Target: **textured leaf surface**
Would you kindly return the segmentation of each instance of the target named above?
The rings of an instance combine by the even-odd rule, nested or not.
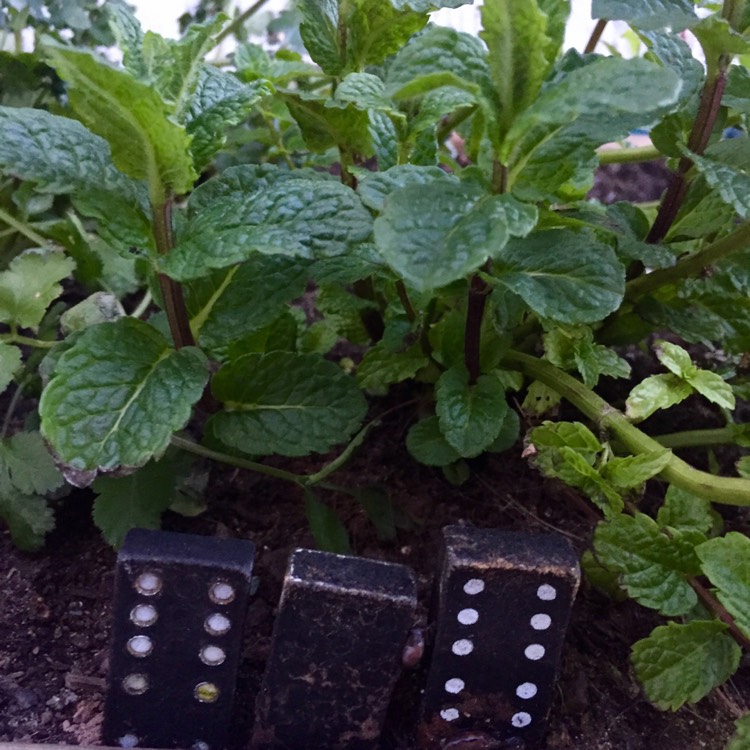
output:
[[[541,426],[534,428],[530,434],[531,441],[537,449],[570,447],[585,458],[589,464],[593,465],[595,458],[603,449],[602,444],[589,428],[578,422],[553,422],[547,421]]]
[[[692,494],[674,485],[670,485],[665,497],[665,502],[658,512],[657,517],[657,523],[663,527],[670,527],[681,530],[694,530],[706,534],[718,523],[721,524],[721,518],[712,508],[709,500]]]
[[[376,212],[382,212],[390,194],[397,189],[409,186],[429,184],[439,181],[457,182],[456,178],[436,166],[417,166],[410,164],[404,164],[395,166],[385,171],[367,174],[358,184],[357,191],[364,205]]]
[[[217,271],[202,279],[187,284],[185,298],[193,334],[198,337],[201,344],[211,349],[221,348],[240,337],[270,324],[278,317],[286,305],[304,292],[309,270],[309,262],[277,256],[265,256],[257,255],[244,263],[234,267]]]
[[[475,385],[470,385],[468,374],[463,366],[456,366],[443,373],[436,384],[436,411],[441,431],[450,445],[463,457],[472,457],[478,455],[494,441],[500,432],[508,408],[502,383],[493,375],[481,375]]]
[[[663,614],[675,616],[687,613],[697,602],[696,594],[685,579],[689,575],[697,574],[700,568],[691,542],[695,543],[695,538],[690,537],[687,544],[679,543],[681,532],[675,532],[676,537],[672,538],[660,533],[658,525],[648,515],[638,513],[634,516],[621,515],[597,527],[594,538],[594,545],[598,557],[605,566],[621,575],[621,582],[631,596],[644,606],[655,609]]]
[[[72,106],[87,127],[108,141],[116,167],[132,178],[159,181],[179,194],[189,192],[197,175],[193,169],[189,149],[189,138],[184,128],[171,121],[165,104],[153,88],[136,80],[129,74],[111,67],[85,51],[50,44],[45,50],[55,70],[69,85],[68,93]]]
[[[712,539],[699,546],[697,550],[703,572],[709,579],[716,590],[716,595],[733,617],[737,625],[746,636],[750,637],[750,539],[738,532],[731,532],[722,537]]]
[[[626,415],[633,421],[641,421],[660,409],[665,409],[681,402],[693,392],[692,387],[678,376],[671,374],[659,374],[646,378],[632,390],[626,401]]]
[[[125,477],[111,477],[101,476],[93,483],[92,488],[97,496],[94,502],[93,515],[94,521],[108,543],[116,548],[120,547],[128,531],[134,528],[159,529],[162,512],[168,509],[173,500],[175,478],[173,468],[167,460],[151,461],[134,473]]]
[[[459,460],[461,456],[459,452],[450,445],[441,431],[438,416],[431,416],[413,425],[407,434],[406,441],[407,450],[417,461],[428,466],[435,466],[440,467],[447,466]]]
[[[22,354],[20,349],[16,346],[4,343],[0,343],[0,394],[4,391],[12,381],[15,372],[20,368],[22,360]]]
[[[298,456],[314,452],[324,452],[349,438],[359,426],[366,412],[366,402],[356,383],[335,364],[313,354],[300,355],[287,352],[274,352],[267,354],[248,354],[223,367],[214,378],[212,385],[214,394],[224,405],[224,411],[213,416],[210,421],[216,435],[226,444],[256,455],[276,454]]]
[[[58,251],[29,250],[13,258],[7,270],[0,272],[0,321],[7,323],[14,323],[24,328],[34,328],[39,325],[50,303],[62,293],[62,288],[59,282],[72,274],[75,267],[74,261]]]
[[[429,362],[422,352],[420,347],[416,345],[404,352],[390,352],[380,343],[368,350],[357,370],[357,382],[362,389],[382,388],[411,378]]]
[[[394,271],[418,291],[433,290],[465,276],[478,268],[490,257],[497,256],[511,235],[526,235],[534,226],[537,216],[535,207],[521,203],[510,196],[488,196],[480,187],[440,180],[431,184],[422,185],[412,184],[392,192],[387,199],[382,215],[374,222],[374,236],[379,252]]]
[[[602,469],[602,476],[618,488],[626,489],[638,487],[649,479],[657,475],[664,469],[671,459],[672,455],[671,451],[664,449],[662,450],[619,458],[615,458],[606,463]]]
[[[124,318],[112,323],[101,324],[87,329],[59,359],[52,379],[42,395],[40,406],[42,432],[63,464],[81,475],[80,483],[91,483],[98,469],[106,472],[143,466],[152,456],[159,456],[166,449],[171,435],[188,421],[193,404],[200,398],[207,378],[206,358],[199,350],[187,347],[175,352],[164,336],[151,326],[132,318]]]
[[[513,240],[495,256],[494,273],[496,281],[520,296],[537,315],[566,323],[586,323],[599,321],[618,308],[623,298],[625,277],[624,268],[610,247],[595,240],[589,235],[580,235],[567,230],[549,230],[535,233],[526,238]]]
[[[186,226],[181,239],[164,264],[165,272],[179,280],[188,280],[199,277],[212,269],[224,268],[247,260],[254,253],[302,258],[322,258],[345,254],[367,239],[371,233],[372,218],[353,191],[341,183],[278,171],[267,171],[262,178],[248,180],[244,191],[236,189],[230,192],[227,185],[225,195],[214,193],[215,199],[203,204]],[[254,176],[258,173],[251,169],[248,173]],[[200,202],[206,200],[205,196],[198,196]]]
[[[669,26],[675,33],[697,22],[698,18],[695,14],[691,0],[592,0],[592,17],[597,19],[624,20],[641,29],[646,30],[662,28]]]
[[[54,515],[44,498],[37,495],[25,495],[19,492],[13,487],[8,492],[0,495],[0,517],[6,522],[14,544],[24,551],[37,551],[42,545],[46,534],[54,528]]]
[[[737,669],[742,650],[726,632],[727,626],[722,622],[697,620],[685,624],[669,623],[665,626],[658,627],[646,638],[635,643],[632,650],[632,660],[636,675],[643,685],[649,699],[663,710],[676,710],[686,703],[694,703],[704,697],[715,687],[726,681]]]

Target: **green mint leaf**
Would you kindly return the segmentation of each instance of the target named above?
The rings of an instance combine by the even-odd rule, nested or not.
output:
[[[115,38],[118,47],[123,53],[123,64],[126,69],[137,78],[145,77],[146,71],[142,53],[144,34],[139,21],[127,4],[114,3],[108,5],[107,10],[110,28]]]
[[[96,292],[81,302],[67,309],[60,317],[60,328],[64,335],[83,330],[93,325],[106,322],[112,322],[125,316],[125,312],[121,303],[115,295],[108,292]]]
[[[418,371],[427,366],[429,362],[418,345],[413,346],[404,352],[391,352],[383,344],[379,343],[367,351],[357,370],[356,376],[357,382],[362,389],[382,389],[394,384],[414,377]]]
[[[739,475],[743,477],[750,478],[750,456],[745,456],[736,461],[736,468]]]
[[[461,457],[460,453],[450,445],[441,431],[438,416],[431,416],[414,424],[407,433],[406,442],[407,449],[414,459],[427,466],[445,467],[458,461]]]
[[[348,533],[341,520],[332,508],[320,500],[310,489],[305,488],[305,514],[316,544],[319,549],[338,554],[351,554],[351,548]]]
[[[167,106],[153,88],[136,80],[129,73],[113,68],[88,52],[50,43],[45,48],[47,56],[55,70],[68,84],[68,93],[72,107],[87,127],[108,141],[115,166],[133,179],[145,179],[152,185],[163,185],[178,194],[190,192],[197,175],[193,168],[189,150],[189,137],[184,128],[170,120]]]
[[[483,29],[479,34],[487,45],[489,71],[497,98],[500,129],[490,136],[498,146],[517,113],[527,108],[537,97],[554,57],[546,55],[551,51],[551,41],[547,35],[547,15],[540,10],[536,0],[528,0],[520,3],[513,0],[486,0],[481,9]]]
[[[750,745],[750,714],[746,713],[735,722],[735,732],[724,750],[746,750]]]
[[[247,180],[244,191],[220,180],[218,187],[196,192],[197,211],[188,222],[177,245],[163,263],[165,272],[176,279],[184,281],[200,277],[210,270],[228,267],[246,260],[256,253],[304,258],[323,258],[347,254],[369,238],[373,220],[353,191],[340,183],[322,178],[312,178],[305,172],[291,173],[276,169],[263,171],[250,167],[232,172],[232,179]]]
[[[597,19],[618,20],[623,20],[640,29],[647,30],[652,30],[671,27],[674,32],[680,31],[696,23],[699,19],[695,14],[692,0],[592,0],[592,17]]]
[[[455,366],[443,373],[438,380],[435,388],[436,400],[436,411],[441,431],[448,443],[463,457],[472,457],[478,455],[489,446],[498,437],[508,408],[503,385],[494,375],[481,375],[475,384],[470,385],[468,373],[463,366]]]
[[[33,183],[40,192],[50,194],[72,194],[77,209],[84,215],[98,219],[102,227],[118,237],[128,246],[149,247],[152,243],[147,194],[145,185],[131,179],[115,168],[107,141],[86,129],[80,122],[36,109],[0,107],[0,171]]]
[[[733,617],[738,627],[746,636],[750,637],[750,539],[738,532],[731,532],[722,537],[712,539],[698,546],[696,551],[701,563],[702,570],[716,589],[716,596]]]
[[[372,142],[373,154],[379,169],[385,170],[397,164],[399,159],[399,134],[394,123],[394,119],[382,111],[369,110],[369,131]]]
[[[248,84],[241,83],[235,76],[217,69],[211,65],[203,65],[200,70],[199,76],[185,116],[186,131],[191,138],[190,149],[196,171],[201,171],[207,166],[214,155],[226,144],[226,130],[242,123],[256,103],[263,97],[271,94],[271,89],[265,82],[259,81]]]
[[[510,407],[506,412],[501,425],[500,431],[495,439],[486,449],[488,452],[499,453],[503,452],[515,445],[518,440],[520,433],[520,419],[517,412]],[[502,388],[506,388],[505,383]]]
[[[522,404],[522,409],[524,412],[538,416],[541,416],[557,406],[561,402],[561,397],[559,393],[541,382],[535,380],[530,383],[527,390],[527,394]]]
[[[540,451],[549,448],[555,448],[570,447],[583,456],[589,465],[593,465],[598,455],[603,449],[603,445],[588,427],[578,422],[555,422],[547,421],[542,425],[533,429],[530,434],[530,442]]]
[[[206,359],[199,350],[189,347],[174,351],[165,337],[153,327],[134,318],[123,318],[113,323],[105,323],[86,329],[60,357],[51,380],[41,396],[40,407],[42,432],[66,469],[69,482],[83,486],[94,480],[97,471],[127,471],[142,466],[151,458],[163,454],[173,432],[184,426],[190,417],[192,406],[200,397],[207,379]]]
[[[244,263],[214,272],[204,278],[185,284],[185,303],[190,319],[191,330],[203,346],[212,351],[219,350],[245,335],[269,325],[277,318],[285,305],[301,295],[305,289],[309,272],[309,262],[277,256],[268,256],[256,255]]]
[[[387,170],[367,174],[358,182],[357,191],[364,205],[376,212],[382,213],[388,198],[395,190],[409,186],[431,184],[438,181],[443,181],[457,183],[457,179],[437,166],[418,166],[410,164],[404,164],[392,167]]]
[[[362,507],[373,526],[379,539],[383,541],[395,541],[397,537],[397,512],[387,490],[383,487],[374,486],[355,491],[354,497]]]
[[[685,542],[679,536],[685,532],[675,532],[675,537],[671,538],[661,533],[655,521],[644,514],[638,513],[634,516],[620,515],[598,525],[594,537],[594,548],[599,559],[605,567],[620,574],[622,584],[627,590],[630,596],[644,606],[652,608],[665,615],[675,616],[686,614],[697,602],[697,596],[686,580],[687,576],[699,574],[700,568],[692,543],[696,540],[691,536]]]
[[[97,478],[92,487],[97,496],[94,502],[93,519],[106,541],[115,548],[119,548],[123,542],[128,531],[134,528],[159,529],[162,513],[169,508],[174,497],[175,477],[172,464],[166,460],[149,462],[135,473],[125,477],[113,477],[101,476]]]
[[[744,55],[750,51],[750,41],[732,28],[728,20],[717,14],[712,14],[691,26],[691,31],[699,41],[709,65],[715,64],[721,55],[729,53],[733,54]]]
[[[381,255],[393,270],[419,292],[431,291],[463,277],[476,270],[490,257],[496,256],[512,235],[523,235],[530,232],[536,222],[536,207],[523,204],[508,195],[489,196],[478,186],[441,180],[430,184],[412,184],[394,191],[388,197],[382,214],[374,223],[375,242]]]
[[[366,411],[366,402],[355,382],[334,363],[313,354],[295,354],[287,352],[273,352],[268,354],[248,354],[222,367],[213,379],[212,388],[215,396],[224,403],[224,411],[214,415],[209,421],[216,436],[226,444],[253,455],[278,454],[297,457],[313,452],[323,453],[346,440],[358,429]]]
[[[732,206],[739,216],[743,218],[750,216],[750,173],[742,164],[726,164],[716,160],[688,152],[688,153],[696,168],[705,178],[708,184],[716,190],[724,202]]]
[[[303,0],[297,5],[302,17],[300,28],[301,37],[310,56],[322,69],[328,75],[337,76],[343,71],[345,63],[339,45],[341,40],[339,34],[339,0]]]
[[[722,104],[744,114],[750,113],[750,71],[745,66],[731,66],[728,74],[726,86],[722,100]]]
[[[74,261],[58,251],[33,249],[28,250],[13,258],[6,271],[0,272],[0,322],[13,323],[24,328],[35,328],[40,324],[48,306],[63,292],[59,282],[71,275],[75,267]]]
[[[22,360],[22,351],[16,346],[4,343],[0,343],[0,394],[4,391],[12,381],[15,374],[21,366]]]
[[[690,384],[673,374],[661,374],[648,377],[632,389],[626,401],[626,415],[630,420],[635,422],[644,420],[658,410],[668,408],[679,403],[692,394],[693,390]]]
[[[42,545],[46,534],[54,528],[54,514],[44,498],[36,495],[25,495],[13,488],[6,492],[0,493],[0,517],[7,523],[13,543],[22,550],[30,552],[38,550]]]
[[[663,365],[674,374],[686,380],[693,376],[698,369],[692,362],[689,353],[678,345],[663,341],[658,344],[656,351],[657,357],[661,363]]]
[[[649,479],[659,474],[671,460],[672,454],[670,450],[665,449],[642,454],[612,459],[603,466],[601,472],[603,478],[612,483],[615,487],[623,489],[637,488]]]
[[[650,636],[634,644],[631,656],[636,675],[643,685],[648,699],[663,710],[676,710],[686,703],[694,703],[704,697],[715,687],[725,682],[737,669],[741,655],[741,649],[725,631],[727,626],[722,622],[697,620],[685,624],[669,623],[653,630]]]
[[[386,74],[386,89],[396,99],[408,99],[444,86],[451,86],[463,89],[478,97],[482,91],[492,91],[486,48],[477,37],[445,27],[434,26],[412,39],[393,59]]]
[[[13,488],[23,495],[44,495],[64,485],[63,476],[56,466],[39,433],[35,432],[19,432],[10,438],[0,441],[0,497]]]
[[[657,513],[657,522],[660,526],[689,531],[694,530],[706,534],[717,526],[721,527],[721,516],[714,511],[709,500],[692,494],[674,485],[670,485],[667,491],[664,503]]]
[[[723,408],[733,410],[736,404],[735,398],[730,384],[725,381],[719,374],[710,371],[699,369],[693,376],[688,379],[689,384],[699,393],[712,402],[717,404]]]
[[[590,234],[577,234],[568,230],[549,230],[535,233],[525,238],[510,241],[503,250],[495,255],[494,273],[495,281],[521,297],[532,310],[541,316],[565,323],[589,323],[599,321],[619,307],[624,294],[625,270],[610,247],[597,241]]]

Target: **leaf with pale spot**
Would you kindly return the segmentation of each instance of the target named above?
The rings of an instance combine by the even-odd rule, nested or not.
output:
[[[163,454],[173,432],[183,427],[190,417],[193,405],[200,398],[208,376],[205,356],[197,349],[187,346],[175,352],[164,336],[153,327],[129,316],[115,322],[96,325],[85,330],[59,358],[52,378],[40,398],[41,431],[63,465],[67,467],[69,480],[83,487],[93,481],[97,472],[130,471]]]
[[[696,620],[685,624],[672,622],[654,629],[650,635],[634,644],[631,657],[635,672],[650,701],[663,710],[676,710],[686,703],[694,703],[706,696],[712,689],[725,682],[737,670],[742,650],[726,632],[727,625],[719,621]]]

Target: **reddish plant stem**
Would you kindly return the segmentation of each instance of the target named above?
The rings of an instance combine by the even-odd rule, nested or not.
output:
[[[707,589],[695,578],[689,578],[688,582],[698,596],[701,601],[716,617],[727,625],[729,632],[737,643],[744,649],[750,651],[750,639],[740,630],[731,614],[726,609],[711,592]]]
[[[698,113],[688,141],[688,148],[694,153],[701,155],[707,146],[716,121],[727,80],[726,67],[721,67],[714,79],[704,87]],[[665,238],[675,219],[689,187],[687,174],[693,162],[687,157],[681,157],[677,171],[671,177],[670,183],[655,220],[646,241],[655,244],[660,242]]]
[[[599,19],[593,30],[584,50],[585,54],[593,53],[599,41],[608,22],[608,19]]]
[[[475,385],[481,373],[480,353],[481,341],[481,328],[487,295],[491,289],[479,275],[474,275],[471,280],[467,304],[467,312],[464,341],[464,362],[469,375],[469,385]]]

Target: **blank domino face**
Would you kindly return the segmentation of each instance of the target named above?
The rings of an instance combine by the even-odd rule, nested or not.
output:
[[[129,532],[118,556],[114,609],[113,638],[103,731],[105,744],[124,747],[179,747],[188,750],[220,750],[229,726],[255,547],[249,541],[217,539],[183,534],[137,529]]]
[[[285,579],[279,610],[274,629],[271,653],[258,697],[252,748],[256,750],[363,750],[376,747],[393,688],[401,670],[401,655],[413,622],[416,605],[416,590],[413,572],[401,565],[307,550],[297,550],[293,553]]]
[[[542,732],[553,695],[554,678],[572,603],[580,578],[576,554],[565,539],[556,535],[507,532],[455,526],[444,529],[443,563],[439,585],[438,628],[425,694],[419,731],[420,745],[431,750],[478,734],[490,740],[537,739]]]

